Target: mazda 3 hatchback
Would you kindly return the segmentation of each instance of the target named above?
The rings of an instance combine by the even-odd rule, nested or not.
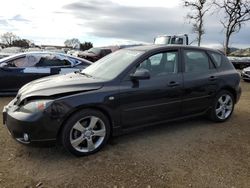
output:
[[[30,82],[21,88],[16,97],[3,109],[3,122],[15,140],[26,145],[32,144],[60,142],[66,150],[77,156],[82,156],[92,154],[100,150],[107,142],[110,137],[119,135],[132,129],[205,114],[212,120],[216,122],[223,122],[229,119],[241,94],[240,81],[240,75],[224,55],[219,51],[210,49],[187,46],[142,46],[120,50],[105,57],[81,71],[67,74],[47,77]]]

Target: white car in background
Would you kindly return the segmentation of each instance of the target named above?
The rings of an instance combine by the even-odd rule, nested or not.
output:
[[[246,67],[248,68],[244,68],[241,73],[242,79],[245,81],[250,81],[250,67]]]
[[[19,53],[23,52],[23,49],[19,47],[9,47],[2,49],[0,52],[0,58],[6,57],[17,54],[18,53]]]

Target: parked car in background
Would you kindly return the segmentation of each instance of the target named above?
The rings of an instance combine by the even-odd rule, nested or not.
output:
[[[49,52],[26,52],[28,53],[23,53],[1,59],[0,60],[0,94],[2,95],[6,94],[7,95],[15,93],[25,84],[33,80],[46,76],[57,74],[61,74],[75,71],[83,69],[90,65],[91,63],[90,61],[80,58],[74,57],[64,54]]]
[[[87,51],[79,52],[78,56],[82,58],[86,59],[92,62],[94,62],[111,53],[112,53],[112,50],[109,48],[92,48],[88,50]]]
[[[73,49],[75,50],[70,50],[66,53],[69,55],[77,57],[81,57],[79,55],[79,53],[83,51],[77,50]]]
[[[24,52],[23,51],[23,49],[19,47],[9,47],[2,49],[0,52],[0,59],[6,57],[17,54],[18,53]]]
[[[26,48],[25,52],[29,52],[42,51],[42,49],[38,47],[32,47],[27,49]]]
[[[44,48],[44,51],[58,53],[64,53],[66,52],[62,49],[59,49],[55,47],[52,46],[48,47],[48,46]]]
[[[154,38],[154,44],[163,45],[171,45],[175,44],[182,45],[189,45],[189,38],[187,34],[178,34],[176,35],[161,35]]]
[[[236,69],[243,69],[250,66],[250,57],[235,57],[229,56],[228,58],[232,63]]]
[[[229,119],[233,112],[235,104],[239,99],[241,93],[240,82],[240,76],[233,66],[223,54],[216,50],[187,46],[160,46],[146,46],[130,48],[117,51],[103,58],[80,72],[44,78],[31,82],[20,89],[16,97],[3,109],[3,120],[13,137],[18,141],[24,144],[30,144],[60,141],[67,150],[77,156],[89,155],[98,151],[106,144],[110,136],[118,135],[137,128],[166,122],[206,114],[212,121],[223,122]]]
[[[242,79],[245,81],[250,81],[250,67],[246,67],[248,68],[244,68],[241,73]]]

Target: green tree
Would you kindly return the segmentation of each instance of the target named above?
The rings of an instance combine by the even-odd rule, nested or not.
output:
[[[25,48],[29,48],[30,46],[30,41],[29,41],[26,39],[17,39],[19,40],[15,40],[12,42],[12,46],[20,47]]]
[[[75,49],[79,49],[80,47],[80,43],[79,39],[75,38],[71,38],[73,39],[67,39],[64,43],[66,47],[70,47]]]
[[[219,6],[219,11],[223,11],[225,16],[223,20],[221,20],[221,23],[224,29],[225,33],[225,44],[224,42],[225,53],[228,55],[230,53],[229,44],[230,39],[232,35],[239,32],[242,27],[246,22],[250,21],[250,0],[224,0],[222,1],[214,1],[213,4],[215,4],[218,8]]]
[[[197,38],[196,39],[198,43],[198,46],[200,46],[202,37],[205,33],[204,24],[204,17],[206,13],[209,9],[210,8],[206,6],[207,2],[207,0],[197,0],[193,1],[189,0],[187,1],[185,0],[184,3],[184,7],[190,8],[190,12],[188,13],[187,18],[192,24],[192,26],[193,32],[197,34]]]
[[[80,46],[80,50],[83,50],[84,51],[89,49],[93,47],[93,44],[90,42],[83,42],[85,43],[81,43]]]
[[[12,46],[13,45],[13,41],[17,40],[20,38],[11,32],[6,32],[8,33],[5,33],[2,35],[1,36],[2,43],[6,45],[7,46]]]

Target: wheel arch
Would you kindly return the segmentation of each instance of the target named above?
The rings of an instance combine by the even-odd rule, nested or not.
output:
[[[236,90],[229,86],[225,86],[223,87],[218,91],[220,92],[224,90],[228,91],[229,92],[233,95],[234,99],[234,102],[236,102],[237,96]]]
[[[70,117],[74,114],[80,111],[85,109],[89,109],[98,111],[102,113],[107,117],[110,124],[110,136],[114,135],[113,134],[113,122],[111,116],[112,115],[108,112],[109,111],[101,107],[97,106],[81,106],[76,108],[75,108],[67,114],[65,118],[63,119],[59,129],[57,133],[57,140],[61,140],[58,138],[60,138],[62,130],[65,124]]]

